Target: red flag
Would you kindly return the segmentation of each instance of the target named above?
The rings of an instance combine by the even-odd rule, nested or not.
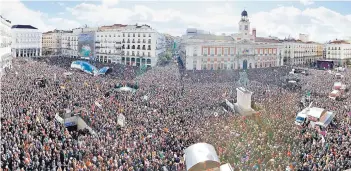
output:
[[[95,109],[95,104],[93,104],[91,109],[94,113]]]

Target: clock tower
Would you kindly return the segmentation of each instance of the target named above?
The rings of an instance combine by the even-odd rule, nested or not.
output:
[[[239,22],[239,33],[241,34],[241,38],[244,39],[250,40],[251,35],[250,34],[250,22],[248,18],[248,14],[246,10],[244,10],[243,12],[242,10],[241,16],[241,20]]]

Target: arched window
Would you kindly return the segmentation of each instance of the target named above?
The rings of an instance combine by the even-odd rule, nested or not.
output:
[[[135,49],[135,45],[132,45],[132,49]]]

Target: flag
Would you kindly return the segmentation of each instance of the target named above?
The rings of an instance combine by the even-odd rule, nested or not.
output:
[[[95,101],[95,105],[99,107],[101,110],[102,108],[102,106],[99,102]]]
[[[95,105],[94,104],[91,106],[91,109],[94,113],[95,109]]]

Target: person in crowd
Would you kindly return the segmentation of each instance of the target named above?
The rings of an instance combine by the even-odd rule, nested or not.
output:
[[[292,67],[259,68],[247,70],[247,76],[250,81],[246,88],[254,92],[252,96],[257,112],[251,116],[242,116],[230,110],[225,110],[222,104],[225,99],[236,99],[236,88],[242,85],[238,82],[240,76],[238,70],[217,70],[185,71],[173,63],[163,66],[157,66],[143,73],[136,67],[130,67],[117,64],[108,64],[112,72],[104,76],[93,76],[86,73],[70,69],[70,64],[75,59],[53,57],[36,59],[14,59],[12,69],[1,78],[1,127],[0,164],[2,170],[110,170],[161,171],[165,168],[172,171],[185,170],[184,149],[195,143],[204,142],[211,144],[215,147],[222,163],[230,163],[235,170],[343,170],[351,168],[351,98],[347,98],[342,101],[336,101],[328,98],[328,94],[337,78],[325,71],[309,69],[309,75],[299,75],[301,88],[297,90],[286,89],[282,86]],[[312,105],[333,111],[336,115],[330,126],[323,130],[318,130],[307,126],[297,127],[294,123],[295,114],[300,111],[299,107],[301,96],[307,92],[311,92]],[[56,119],[56,115],[64,118],[67,113],[81,117],[93,131],[70,129]],[[116,85],[136,87],[136,92],[116,91]],[[345,83],[351,83],[351,72],[346,70],[341,81]],[[125,124],[122,128],[117,121],[121,114],[125,116]],[[93,62],[97,68],[108,65]],[[35,82],[39,78],[43,80],[40,85]],[[72,75],[65,75],[64,72],[72,72]]]

